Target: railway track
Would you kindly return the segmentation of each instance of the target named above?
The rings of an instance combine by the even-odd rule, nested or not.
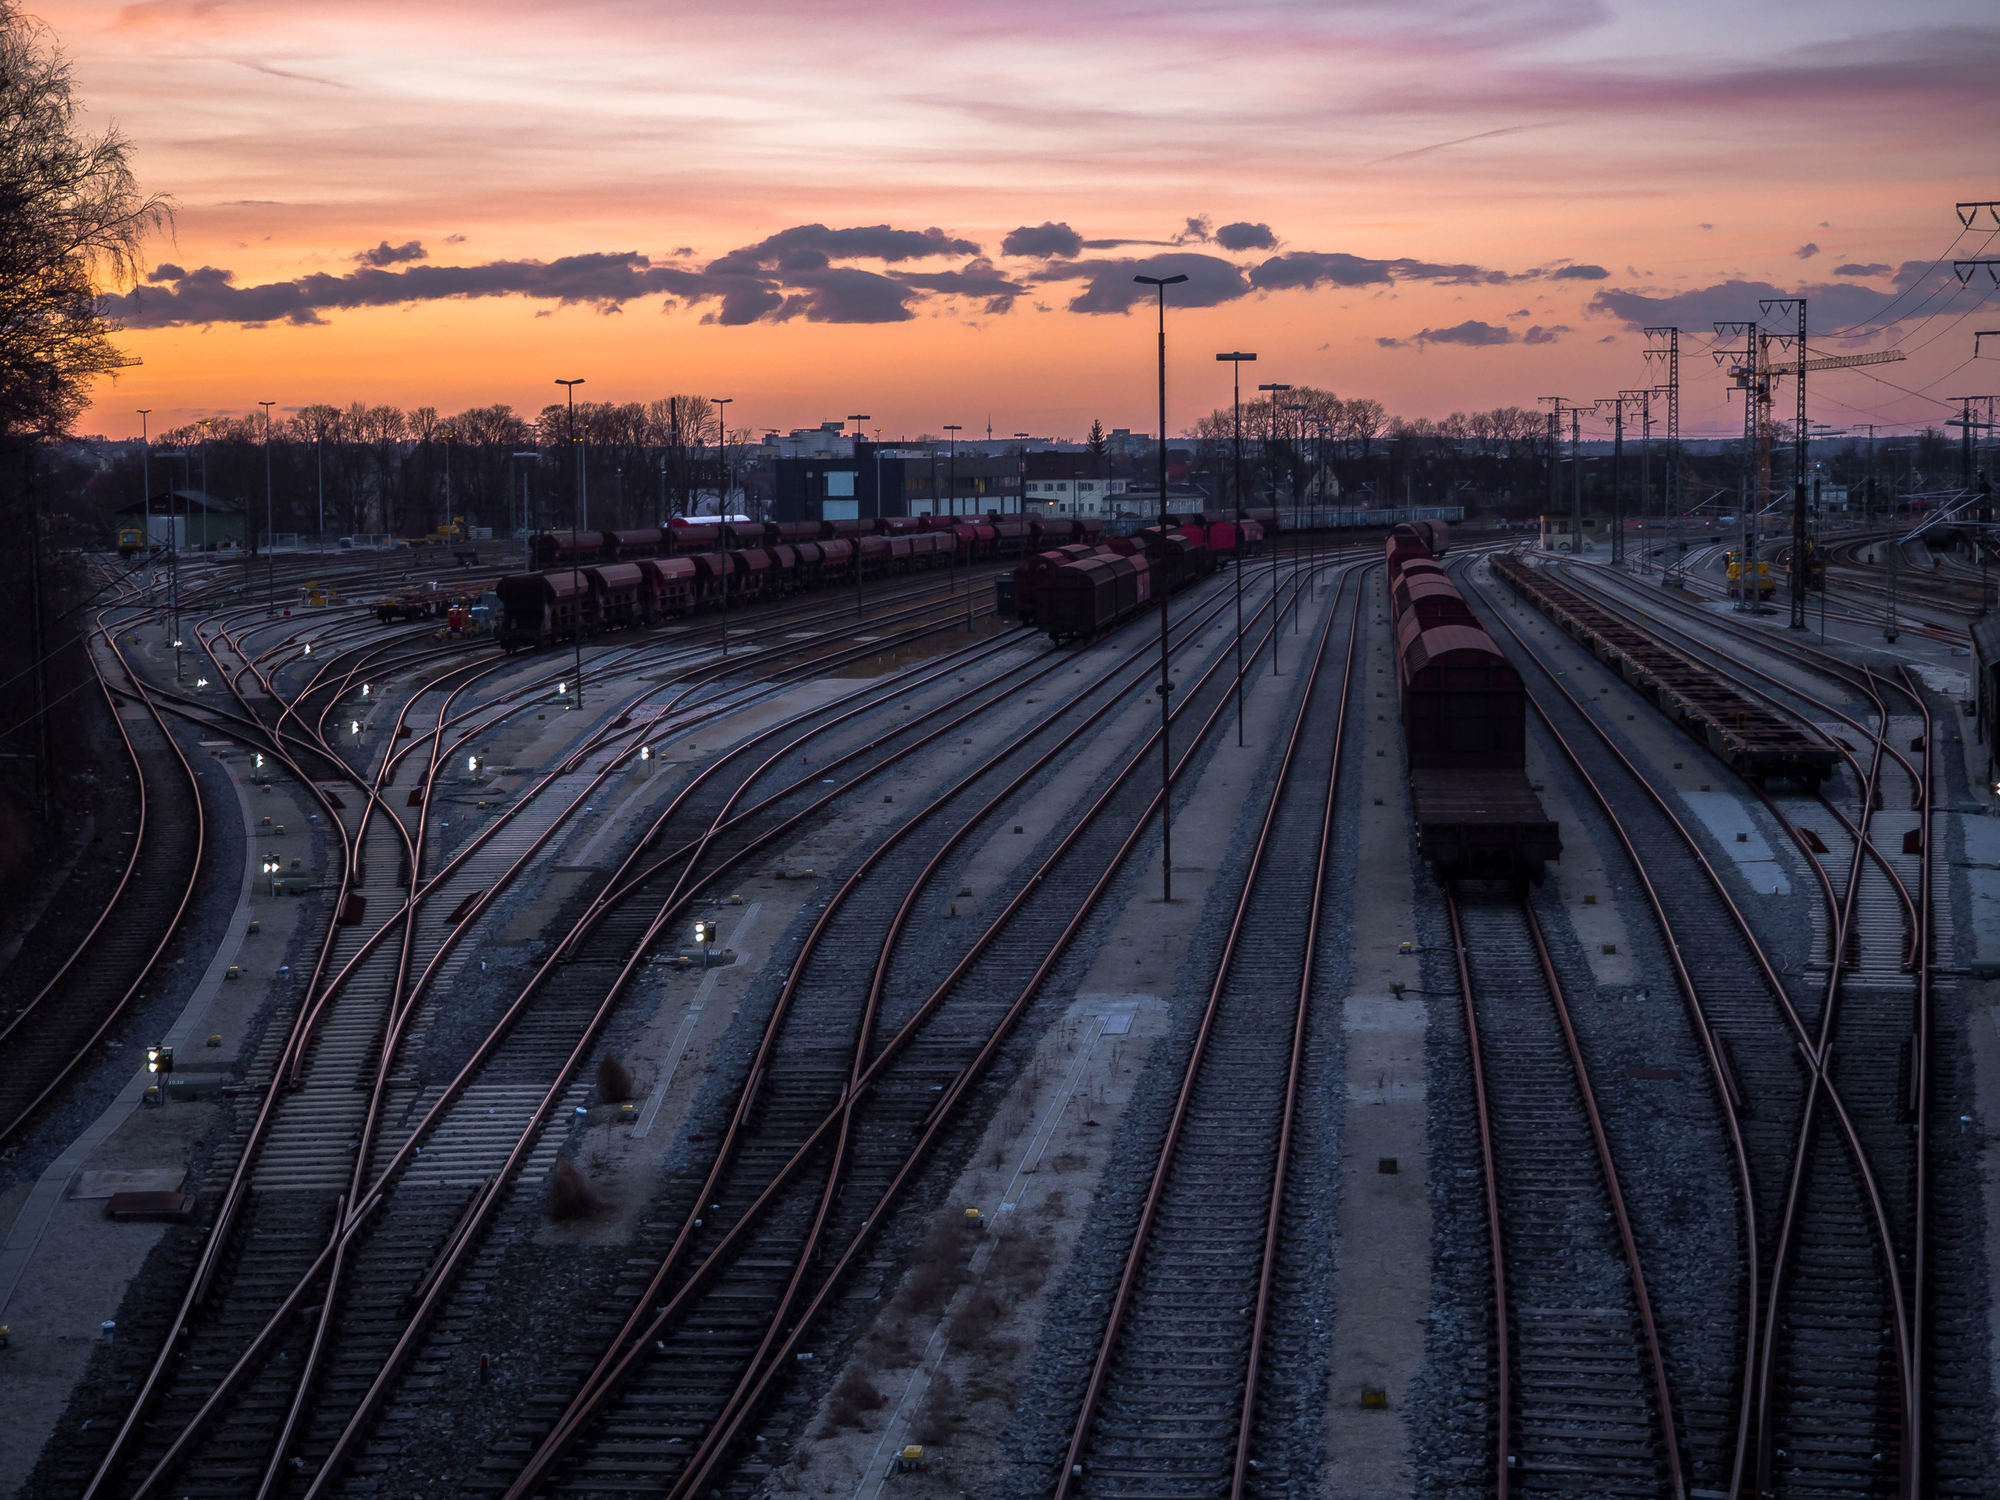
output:
[[[1328,662],[1339,597],[1328,608],[1175,1105],[1103,1331],[1054,1494],[1065,1497],[1285,1494],[1304,1478],[1288,1451],[1311,1391],[1264,1361],[1274,1325],[1290,1348],[1301,1334],[1282,1294],[1298,1280],[1285,1274],[1290,1155],[1317,969],[1364,584],[1354,576],[1342,658]]]
[[[1591,1077],[1533,901],[1527,895],[1447,892],[1469,1049],[1493,1256],[1495,1494],[1679,1497],[1686,1493],[1673,1398],[1646,1277]]]
[[[793,965],[785,993],[799,1009],[775,1015],[700,1193],[688,1201],[653,1274],[620,1287],[615,1301],[629,1310],[553,1426],[528,1427],[509,1493],[589,1493],[639,1484],[690,1495],[726,1481],[734,1489],[784,1456],[766,1444],[746,1470],[734,1450],[825,1315],[949,1125],[1147,830],[1159,801],[1133,775],[1153,762],[1154,733],[1121,757],[1110,783],[1075,819],[1052,852],[984,900],[992,919],[913,963],[898,956],[898,934],[934,884],[948,890],[949,855],[971,825],[993,817],[1029,786],[1061,744],[1039,754],[1032,734],[992,763],[990,776],[960,782],[974,804],[939,826],[950,837],[881,865],[877,881],[864,863],[829,904]],[[1176,717],[1201,717],[1201,730],[1176,763],[1183,766],[1226,711],[1231,683],[1221,650],[1177,696]],[[873,952],[867,1019],[838,1002],[842,982],[861,983],[858,962],[841,951]],[[1132,691],[1145,682],[1147,646],[1132,652]],[[850,919],[861,932],[835,946],[825,935],[844,932]],[[1211,624],[1224,606],[1220,597],[1203,606]],[[676,1413],[662,1426],[646,1414]]]
[[[1950,1078],[1951,1057],[1938,1054],[1933,952],[1950,933],[1949,911],[1933,901],[1940,855],[1931,845],[1935,729],[1927,702],[1907,672],[1880,677],[1861,665],[1721,620],[1663,623],[1738,679],[1816,721],[1843,745],[1853,771],[1848,796],[1819,801],[1777,795],[1765,799],[1819,876],[1825,952],[1842,958],[1826,976],[1820,1023],[1842,1099],[1879,1181],[1901,1275],[1882,1314],[1902,1324],[1907,1412],[1899,1421],[1885,1415],[1861,1377],[1883,1335],[1842,1313],[1852,1303],[1856,1271],[1874,1253],[1855,1229],[1857,1204],[1841,1202],[1841,1171],[1820,1130],[1794,1170],[1797,1221],[1779,1290],[1806,1310],[1788,1321],[1793,1353],[1768,1382],[1776,1432],[1768,1459],[1858,1490],[1881,1465],[1875,1456],[1892,1437],[1903,1450],[1907,1481],[1940,1487],[1976,1484],[1981,1467],[1962,1374],[1969,1356],[1965,1320],[1939,1301],[1938,1257],[1961,1255],[1960,1234],[1942,1235],[1933,1182],[1932,1140],[1943,1124],[1937,1074]],[[1738,647],[1728,654],[1696,630],[1719,630]],[[1806,672],[1846,691],[1848,703],[1835,702]]]
[[[205,1298],[214,1295],[232,1310],[229,1338],[240,1340],[245,1327],[265,1328],[274,1314],[300,1311],[303,1303],[274,1289],[297,1286],[326,1248],[329,1220],[351,1235],[357,1219],[327,1206],[331,1188],[350,1181],[344,1202],[354,1201],[349,1172],[371,1155],[363,1146],[389,1089],[380,1073],[394,1046],[384,1047],[384,1027],[400,1004],[407,1011],[402,978],[410,972],[408,951],[397,952],[391,974],[349,985],[344,969],[362,956],[371,941],[379,943],[401,912],[407,873],[421,844],[421,812],[416,840],[379,796],[397,759],[386,752],[373,782],[361,782],[368,795],[342,826],[353,848],[340,901],[356,895],[385,916],[366,927],[335,928],[308,996],[314,997],[304,1016],[327,1009],[320,1026],[303,1025],[295,1013],[291,1038],[276,1071],[312,1072],[303,1094],[282,1101],[294,1106],[272,1127],[274,1092],[265,1091],[262,1117],[219,1220],[222,1231],[196,1273],[184,1316]],[[168,1439],[218,1417],[213,1442],[204,1448],[194,1478],[225,1485],[238,1466],[245,1412],[258,1413],[269,1424],[268,1401],[247,1400],[225,1414],[213,1400],[218,1366],[183,1359],[184,1381],[167,1365],[157,1363],[139,1409],[158,1401],[186,1422],[158,1421],[136,1445],[131,1420],[109,1459],[148,1459],[143,1473],[168,1462]],[[375,1238],[391,1260],[430,1253],[427,1212],[450,1217],[464,1208],[448,1192],[426,1194],[420,1172],[418,1184],[396,1206],[404,1218]],[[294,1370],[317,1368],[316,1346],[326,1344],[338,1277],[319,1308],[321,1329],[310,1341],[267,1339],[261,1353]],[[365,1335],[335,1353],[367,1359]],[[276,1466],[285,1456],[282,1441],[264,1483],[290,1478]],[[275,1194],[294,1194],[290,1212],[271,1206]],[[839,656],[865,655],[879,647],[872,644],[835,653]],[[115,1466],[107,1459],[95,1482],[103,1487]],[[632,730],[612,734],[630,755]],[[286,1423],[306,1441],[312,1436],[293,1416]],[[372,1091],[357,1094],[355,1084],[377,1074]],[[278,1433],[266,1429],[257,1440],[269,1446]],[[436,778],[437,760],[433,755],[424,784]],[[254,1279],[248,1295],[236,1296],[247,1276]],[[321,987],[320,976],[340,973],[340,980]],[[330,1389],[339,1389],[339,1370],[335,1368]]]
[[[0,1146],[14,1145],[87,1063],[152,981],[187,909],[206,845],[200,790],[193,771],[142,680],[123,660],[105,611],[94,634],[103,645],[87,644],[94,672],[131,775],[132,807],[122,813],[107,804],[103,816],[131,818],[129,857],[95,919],[66,953],[49,955],[36,973],[23,964],[9,969],[0,1011],[0,1046],[7,1050],[8,1066],[0,1072]],[[114,690],[113,675],[124,677],[124,685]]]
[[[1916,1251],[1910,1220],[1895,1209],[1916,1192],[1917,1164],[1878,1127],[1901,1124],[1893,1107],[1898,1061],[1911,1055],[1909,998],[1873,1007],[1858,993],[1843,1007],[1843,964],[1787,987],[1710,856],[1667,799],[1615,743],[1603,708],[1584,709],[1574,673],[1567,681],[1545,673],[1535,697],[1573,762],[1606,781],[1604,809],[1639,856],[1646,880],[1676,892],[1672,930],[1708,1027],[1721,1044],[1715,1072],[1741,1135],[1756,1206],[1755,1301],[1739,1303],[1735,1318],[1739,1349],[1751,1351],[1737,1396],[1745,1416],[1733,1466],[1744,1466],[1740,1479],[1772,1494],[1874,1494],[1887,1484],[1910,1483],[1917,1445],[1908,1437],[1915,1389],[1910,1305],[1901,1268]],[[1844,954],[1857,905],[1858,867],[1850,861],[1844,890],[1823,879],[1834,950]],[[1851,794],[1866,809],[1894,721],[1885,713],[1870,727],[1871,764]],[[1736,992],[1701,971],[1719,953],[1734,952],[1742,962]],[[1876,1018],[1890,1037],[1901,1027],[1904,1044],[1889,1046],[1888,1089],[1883,1091]],[[1512,632],[1539,664],[1541,656],[1524,635]],[[1866,835],[1866,817],[1857,820],[1857,848]],[[1746,975],[1761,976],[1762,986],[1742,986]]]

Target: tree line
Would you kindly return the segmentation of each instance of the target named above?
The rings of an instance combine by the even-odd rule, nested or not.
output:
[[[717,407],[701,395],[673,395],[649,402],[552,404],[530,417],[502,403],[446,414],[431,406],[309,404],[282,418],[229,416],[184,424],[153,435],[149,451],[126,451],[82,484],[83,509],[95,525],[135,503],[143,488],[158,497],[170,488],[192,488],[246,509],[253,533],[263,531],[267,466],[275,532],[423,534],[458,520],[499,530],[570,524],[579,486],[592,528],[655,525],[663,515],[689,511],[698,493],[718,490],[724,460],[751,436],[747,429],[728,432],[728,452],[718,447]]]

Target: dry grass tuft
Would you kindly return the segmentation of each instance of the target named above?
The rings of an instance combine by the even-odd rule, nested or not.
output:
[[[567,1158],[558,1161],[551,1178],[548,1215],[554,1222],[565,1222],[587,1217],[597,1210],[598,1200],[581,1172]]]
[[[608,1053],[601,1057],[596,1069],[596,1080],[600,1101],[607,1103],[624,1103],[632,1098],[634,1082],[632,1072],[616,1057]]]

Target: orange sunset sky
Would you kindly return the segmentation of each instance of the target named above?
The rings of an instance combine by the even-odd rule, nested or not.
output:
[[[542,407],[570,375],[596,400],[728,394],[743,426],[789,428],[865,411],[891,437],[942,427],[1078,437],[1092,420],[1152,431],[1153,318],[1128,298],[1135,269],[1187,269],[1169,318],[1171,429],[1229,399],[1219,349],[1258,350],[1257,378],[1317,384],[1412,417],[1560,395],[1586,400],[1649,382],[1640,327],[1657,321],[1687,328],[1684,425],[1690,434],[1740,425],[1706,349],[1713,319],[1757,317],[1757,296],[1805,291],[1826,350],[1903,347],[1906,363],[1814,379],[1816,421],[1909,425],[1947,416],[1937,397],[2000,390],[2000,338],[1974,363],[1973,332],[2000,322],[1987,272],[1960,286],[1951,262],[2000,251],[1990,211],[1962,228],[1954,203],[2000,197],[1992,160],[2000,16],[1986,3],[1379,3],[756,4],[728,7],[622,3],[73,3],[35,6],[69,54],[94,127],[113,120],[134,140],[143,185],[177,200],[176,232],[152,244],[150,280],[114,302],[140,366],[105,384],[79,431],[137,435],[139,406],[160,426],[273,401]]]

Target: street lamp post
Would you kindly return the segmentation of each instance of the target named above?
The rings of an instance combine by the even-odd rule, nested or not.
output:
[[[258,401],[259,405],[264,409],[264,454],[266,461],[267,519],[265,538],[269,600],[269,614],[276,615],[275,587],[275,561],[272,547],[274,539],[272,485],[269,442],[270,438],[270,407],[276,403],[270,401]]]
[[[1295,582],[1294,621],[1295,634],[1300,632],[1302,613],[1302,597],[1298,590],[1298,578],[1302,555],[1302,544],[1300,514],[1300,488],[1298,474],[1298,466],[1295,461],[1292,467],[1294,499],[1293,549]],[[1303,419],[1295,419],[1293,430],[1298,434],[1299,442],[1303,443],[1304,428]],[[1283,409],[1288,412],[1301,413],[1308,409],[1302,404],[1286,404]]]
[[[1274,522],[1277,517],[1276,435],[1279,394],[1294,389],[1290,384],[1280,383],[1259,384],[1258,390],[1270,393],[1271,419],[1266,451],[1270,460]],[[1274,537],[1267,540],[1272,554],[1271,581],[1273,597],[1272,666],[1273,675],[1279,674],[1279,619],[1278,544]]]
[[[861,584],[861,561],[859,547],[860,533],[859,494],[854,497],[855,513],[851,545],[856,588],[857,624],[863,617],[863,596]],[[848,414],[846,420],[856,424],[854,439],[857,454],[862,437],[861,423],[872,420],[871,414]],[[876,499],[878,519],[882,512],[881,489],[881,461],[879,447],[876,456]],[[822,519],[826,520],[824,512],[824,495],[822,501]],[[858,459],[856,472],[858,481]]]
[[[728,544],[733,535],[727,516],[726,501],[728,488],[726,426],[726,408],[735,398],[710,398],[718,413],[718,462],[722,471],[718,489],[717,520],[721,545],[722,573],[721,654],[726,662],[728,646],[728,614],[729,586],[732,570]]]
[[[205,554],[208,543],[209,492],[207,486],[207,470],[206,463],[210,433],[214,419],[205,419],[198,424],[202,430],[200,442],[200,457],[203,476],[202,493],[204,508],[202,534],[202,550]]]
[[[1242,492],[1243,474],[1242,426],[1240,384],[1241,363],[1256,361],[1256,353],[1233,351],[1216,355],[1216,361],[1232,363],[1234,427],[1234,462],[1233,491],[1235,515],[1234,575],[1236,623],[1235,649],[1236,661],[1235,697],[1239,747],[1244,746],[1243,682],[1244,678],[1242,602],[1243,530],[1245,515]]]
[[[136,409],[142,417],[142,538],[148,555],[149,581],[153,574],[151,527],[149,414],[151,409]],[[174,587],[173,556],[170,551],[170,570],[169,593],[170,605],[178,606]],[[172,541],[172,523],[170,510],[169,540]],[[177,620],[173,623],[174,635],[178,635]]]
[[[957,578],[959,563],[959,550],[957,546],[956,525],[957,516],[956,473],[955,467],[957,434],[962,430],[962,424],[944,424],[944,430],[950,434],[950,449],[948,470],[950,495],[947,504],[947,512],[954,541],[953,552],[953,570],[951,586],[954,599],[957,591]],[[968,555],[965,560],[969,570],[970,555],[968,546]]]
[[[1170,696],[1171,691],[1169,591],[1160,588],[1160,680],[1158,687],[1161,710],[1161,805],[1163,836],[1163,903],[1171,903],[1171,803]],[[1166,286],[1187,282],[1186,274],[1164,277],[1135,276],[1135,282],[1154,287],[1157,292],[1158,323],[1157,346],[1157,377],[1159,428],[1159,502],[1158,521],[1162,542],[1161,555],[1164,559],[1164,540],[1167,523],[1167,485],[1168,475],[1166,405],[1166,344],[1164,326],[1164,302]]]
[[[583,671],[581,661],[581,637],[583,625],[583,610],[578,555],[582,499],[580,451],[575,449],[574,386],[585,382],[584,378],[559,379],[554,382],[565,387],[568,399],[568,428],[572,450],[578,452],[576,479],[577,487],[573,497],[572,520],[573,630],[574,653],[578,691],[573,705],[580,710],[583,706]]]
[[[532,547],[532,526],[529,495],[529,468],[524,465],[521,470],[522,496],[519,529],[523,533],[524,557],[524,571],[532,571],[533,564]],[[516,460],[539,461],[540,453],[533,451],[516,451],[511,456]]]

